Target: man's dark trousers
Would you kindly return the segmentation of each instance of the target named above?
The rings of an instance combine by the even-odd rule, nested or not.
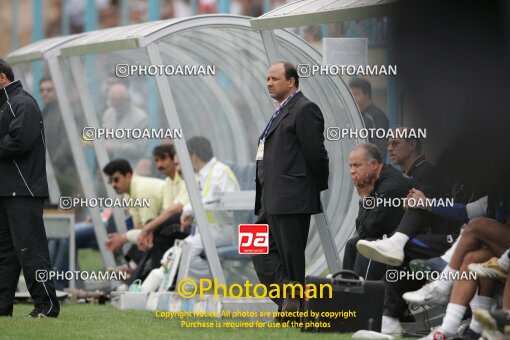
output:
[[[385,264],[370,260],[366,258],[357,251],[356,245],[359,240],[362,239],[357,236],[348,240],[344,249],[343,268],[344,269],[353,271],[366,280],[382,280],[385,276],[387,267]],[[376,240],[373,238],[366,238],[366,240]]]
[[[428,259],[440,256],[446,252],[452,245],[455,241],[458,235],[448,235],[432,234],[430,233],[418,235],[406,243],[404,250],[405,256],[403,265],[399,267],[388,267],[389,270],[398,272],[409,270],[408,265],[411,260],[418,259]],[[383,315],[398,318],[402,317],[408,308],[408,303],[401,297],[404,293],[418,290],[426,283],[426,279],[418,280],[410,276],[396,280],[388,281],[386,276],[385,285],[385,297],[383,311]]]
[[[128,260],[136,251],[138,254],[137,268],[126,283],[130,284],[139,279],[144,280],[149,275],[151,270],[161,267],[161,260],[166,251],[173,246],[177,239],[182,240],[189,236],[189,233],[180,231],[180,219],[181,213],[175,213],[153,232],[153,246],[150,250],[143,252],[138,250],[137,245],[133,245],[126,256]]]
[[[0,315],[12,315],[13,303],[21,269],[22,269],[28,289],[36,307],[49,316],[58,316],[60,306],[55,293],[54,281],[47,279],[51,268],[46,235],[43,220],[43,198],[20,197],[0,197]]]
[[[276,215],[264,213],[262,220],[260,217],[256,224],[269,224],[269,254],[257,255],[253,257],[254,266],[261,283],[268,287],[272,284],[276,283],[281,285],[287,283],[304,283],[305,275],[305,251],[309,230],[311,214],[290,214]],[[281,308],[283,301],[280,297],[272,300]]]
[[[258,224],[265,220],[269,226],[269,254],[253,256],[253,262],[260,281],[265,284],[292,282],[303,284],[305,273],[305,251],[311,215],[322,212],[320,193],[328,188],[329,168],[329,159],[324,144],[324,119],[319,107],[304,96],[302,92],[294,92],[292,96],[266,128],[259,138],[259,144],[264,141],[263,157],[257,159],[255,213],[259,217]],[[274,299],[277,304],[282,307],[281,301]],[[292,305],[295,301],[288,300]]]

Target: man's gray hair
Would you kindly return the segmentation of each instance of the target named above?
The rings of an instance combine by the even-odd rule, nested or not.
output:
[[[374,159],[379,164],[383,163],[383,160],[381,152],[375,144],[367,143],[356,145],[354,149],[361,148],[365,150],[369,163],[371,163]]]

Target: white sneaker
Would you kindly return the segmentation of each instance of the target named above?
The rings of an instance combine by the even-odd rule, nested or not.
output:
[[[363,330],[359,330],[353,334],[351,339],[358,340],[365,340],[380,339],[389,340],[393,339],[393,337],[389,335],[387,335],[373,331]]]
[[[391,239],[385,238],[385,239],[373,241],[362,240],[358,241],[356,246],[359,253],[365,257],[369,259],[389,265],[396,266],[401,266],[404,260],[404,252],[402,248],[395,244]]]
[[[404,293],[402,297],[406,301],[411,304],[418,305],[430,305],[435,304],[444,305],[448,304],[452,285],[451,281],[447,283],[442,281],[434,281],[425,285],[420,289],[416,291]],[[439,288],[440,285],[444,287]]]
[[[381,333],[389,335],[393,335],[397,336],[402,335],[404,331],[398,319],[386,316],[383,316],[382,319]]]
[[[425,337],[418,339],[421,340],[447,340],[455,336],[452,335],[449,335],[445,333],[444,333],[440,330],[440,326],[433,329],[430,334]]]
[[[129,286],[128,285],[123,283],[124,284],[119,285],[115,290],[118,292],[125,292],[129,290]]]
[[[498,258],[494,257],[483,263],[472,263],[468,265],[468,271],[476,273],[478,278],[486,278],[499,281],[505,283],[507,279],[508,275],[508,271],[501,267],[498,262]]]

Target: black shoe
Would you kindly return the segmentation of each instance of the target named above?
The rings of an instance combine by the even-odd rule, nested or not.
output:
[[[434,258],[426,259],[417,259],[410,261],[409,266],[412,272],[422,272],[426,273],[433,272],[441,272],[448,263],[439,257]]]
[[[59,315],[58,314],[50,313],[49,314],[43,311],[42,309],[38,308],[34,308],[29,314],[27,317],[30,318],[42,318],[51,317],[55,318]]]
[[[300,310],[300,299],[298,298],[285,298],[283,303],[282,306],[282,311],[285,312],[299,312]]]
[[[0,309],[0,317],[12,317],[12,308],[8,309],[9,308],[5,309]]]
[[[470,328],[468,327],[464,332],[462,338],[462,339],[467,340],[478,340],[481,336],[481,334],[479,333],[477,333]]]
[[[284,299],[282,306],[282,310],[283,314],[281,318],[281,323],[295,321],[299,322],[300,319],[298,315],[301,310],[301,302],[299,298],[290,298],[288,297]]]

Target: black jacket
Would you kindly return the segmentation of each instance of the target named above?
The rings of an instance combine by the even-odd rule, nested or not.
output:
[[[436,198],[448,196],[450,192],[449,188],[443,178],[433,165],[425,159],[423,155],[416,159],[407,172],[407,175],[418,182],[413,186],[423,192],[429,198],[436,197]]]
[[[324,144],[324,118],[318,106],[299,92],[284,106],[272,125],[265,140],[263,163],[263,171],[264,209],[268,214],[315,214],[321,212],[320,197],[320,192],[328,188],[329,160]],[[261,199],[262,189],[257,170],[255,212],[258,216],[261,206]]]
[[[377,206],[372,209],[366,209],[361,198],[360,200],[358,216],[356,220],[356,229],[360,238],[364,239],[369,238],[381,238],[384,234],[388,235],[394,231],[399,224],[404,212],[403,207],[391,207]],[[382,169],[375,183],[373,197],[378,198],[405,198],[412,187],[410,179],[405,177],[401,172],[389,165],[385,164]]]
[[[24,90],[19,80],[11,83],[0,91],[0,196],[7,197],[19,196],[48,197],[48,188],[45,164],[44,130],[41,112],[34,98]]]
[[[443,177],[433,165],[425,159],[423,155],[416,159],[407,172],[413,182],[413,187],[418,189],[424,193],[426,197],[433,198],[446,198],[450,196],[450,189]],[[434,234],[454,234],[458,233],[462,225],[456,221],[448,219],[433,214],[429,214],[424,221],[430,229],[429,230]]]

